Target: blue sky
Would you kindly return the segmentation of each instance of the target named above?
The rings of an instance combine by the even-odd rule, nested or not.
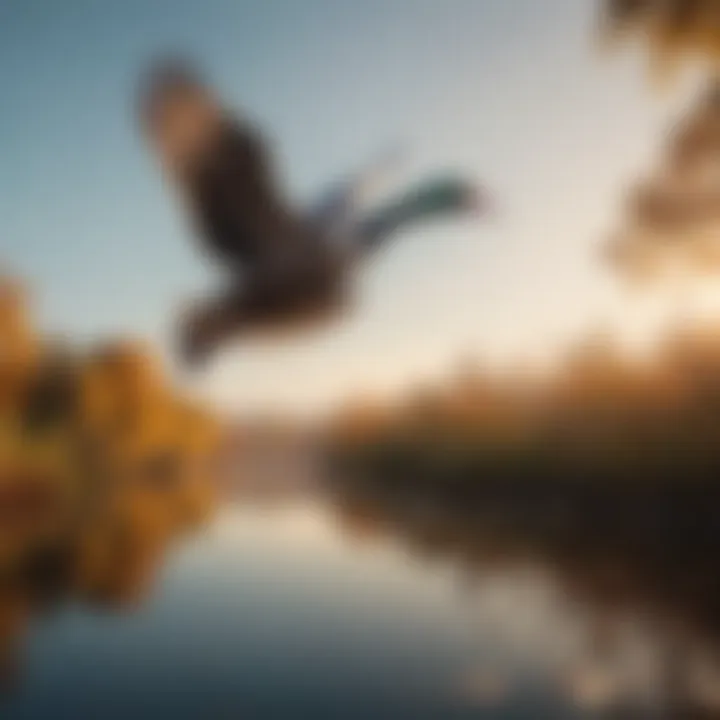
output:
[[[629,52],[616,57],[601,56],[592,45],[596,4],[590,0],[259,0],[6,0],[0,3],[0,262],[27,278],[36,290],[42,326],[83,341],[124,333],[149,337],[167,351],[176,304],[211,287],[216,276],[196,251],[183,219],[137,135],[132,116],[132,97],[140,70],[157,53],[179,49],[198,59],[227,100],[257,120],[275,140],[278,168],[298,202],[314,198],[328,181],[397,139],[409,148],[409,163],[399,179],[435,169],[460,168],[493,188],[502,211],[499,219],[483,225],[444,225],[408,235],[362,275],[357,310],[344,323],[321,333],[275,345],[247,345],[230,349],[192,386],[225,410],[320,408],[361,390],[388,390],[447,370],[462,357],[533,357],[561,346],[583,329],[617,321],[624,311],[613,282],[596,261],[597,247],[617,219],[623,188],[650,166],[679,98],[648,93],[641,62]]]

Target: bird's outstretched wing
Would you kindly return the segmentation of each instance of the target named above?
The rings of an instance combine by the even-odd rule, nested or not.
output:
[[[279,257],[311,241],[309,225],[297,214],[283,195],[274,173],[268,144],[255,128],[226,109],[216,95],[192,72],[164,67],[158,69],[156,80],[148,83],[147,97],[142,104],[143,125],[151,146],[185,201],[202,246],[225,264],[247,268],[277,262]]]

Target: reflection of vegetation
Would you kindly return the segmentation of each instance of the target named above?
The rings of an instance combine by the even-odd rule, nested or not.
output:
[[[720,590],[715,561],[720,548],[720,531],[716,523],[717,495],[696,490],[647,494],[635,488],[619,494],[616,487],[604,491],[579,485],[519,486],[491,480],[471,488],[447,482],[413,482],[401,476],[366,475],[333,479],[330,488],[346,532],[366,538],[375,535],[398,538],[423,558],[450,560],[464,571],[468,587],[482,589],[484,579],[517,568],[541,569],[573,607],[578,608],[587,622],[588,635],[569,669],[580,682],[584,669],[623,667],[624,643],[638,637],[646,637],[652,674],[645,681],[662,696],[663,713],[650,715],[630,713],[622,717],[718,717],[718,697],[701,683],[709,678],[711,690],[720,682]]]
[[[47,346],[33,332],[26,313],[26,297],[16,282],[0,282],[0,582],[0,677],[14,668],[15,640],[32,614],[46,603],[71,594],[95,602],[124,604],[141,596],[171,538],[202,520],[213,507],[213,484],[209,475],[219,439],[219,429],[211,417],[176,395],[167,384],[157,363],[145,348],[131,343],[113,343],[81,357]]]

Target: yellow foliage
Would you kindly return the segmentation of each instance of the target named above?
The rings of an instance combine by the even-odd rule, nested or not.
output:
[[[12,404],[0,405],[0,478],[30,474],[67,487],[87,487],[87,483],[111,479],[126,485],[144,481],[159,488],[184,488],[185,496],[176,498],[176,511],[183,515],[189,514],[180,506],[206,507],[206,491],[213,487],[209,478],[202,476],[210,466],[209,460],[219,446],[222,430],[215,419],[178,395],[167,382],[161,365],[154,353],[143,343],[123,341],[106,344],[73,364],[70,381],[62,386],[74,396],[70,402],[61,404],[60,419],[55,418],[50,430],[36,432],[25,427],[27,409],[23,403],[31,396],[19,392],[19,388],[36,387],[47,363],[28,321],[26,296],[19,285],[5,280],[0,287],[0,342],[7,351],[0,366],[0,400],[12,397]],[[155,519],[159,515],[152,507],[148,514]]]
[[[138,344],[120,343],[102,349],[86,362],[80,374],[80,424],[84,432],[103,448],[114,465],[128,469],[139,466],[147,459],[162,453],[173,453],[181,462],[186,458],[212,452],[218,441],[220,433],[218,425],[213,419],[188,403],[179,399],[166,385],[158,363],[148,349]]]
[[[701,61],[717,71],[720,67],[720,24],[718,20],[718,8],[716,0],[646,0],[642,2],[635,0],[604,0],[604,24],[611,38],[620,35],[633,35],[643,40],[648,47],[654,76],[663,81],[673,78],[680,66],[689,61]]]
[[[13,410],[26,388],[28,381],[37,363],[40,351],[38,339],[32,329],[29,321],[26,292],[19,283],[8,278],[0,278],[0,413]]]

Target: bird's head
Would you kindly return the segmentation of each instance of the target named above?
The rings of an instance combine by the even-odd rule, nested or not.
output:
[[[160,157],[164,165],[174,171],[189,165],[205,146],[219,124],[222,114],[219,102],[191,64],[175,59],[163,61],[154,65],[146,75],[140,94],[139,113],[143,132]]]

